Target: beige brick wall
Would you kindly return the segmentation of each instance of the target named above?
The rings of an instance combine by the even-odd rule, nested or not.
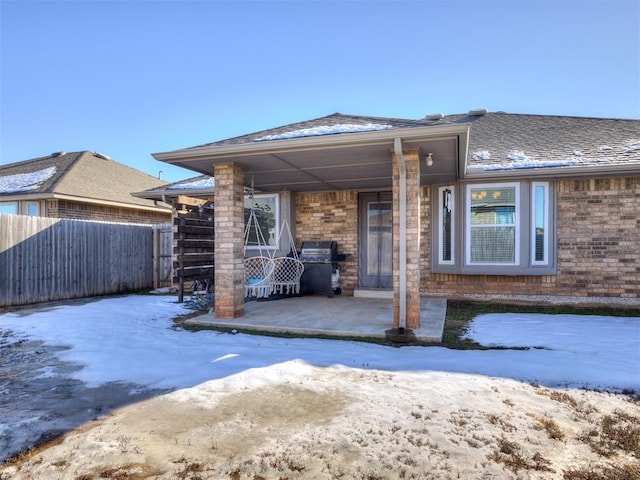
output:
[[[421,237],[420,232],[422,220],[421,213],[419,156],[417,151],[403,153],[406,170],[406,256],[406,327],[413,329],[420,328],[420,241]],[[393,234],[394,238],[393,259],[394,271],[393,275],[394,295],[394,327],[400,327],[400,273],[399,269],[400,261],[400,176],[397,161],[394,154],[393,187]]]
[[[596,180],[562,180],[557,183],[558,205],[558,275],[533,276],[461,275],[431,273],[429,269],[430,255],[429,249],[430,235],[429,188],[422,188],[423,211],[421,257],[421,289],[422,293],[516,295],[552,295],[565,296],[638,298],[640,294],[640,178],[613,178]]]
[[[138,210],[120,207],[70,201],[66,200],[47,200],[47,216],[51,218],[62,218],[111,222],[132,223],[146,224],[163,223],[171,223],[173,214],[169,211],[165,213]]]
[[[640,178],[612,178],[597,180],[562,180],[557,183],[558,207],[558,275],[531,276],[471,275],[439,274],[430,272],[431,207],[429,186],[421,188],[420,257],[421,293],[513,295],[541,295],[640,298]],[[301,193],[296,195],[296,243],[299,249],[302,240],[337,240],[340,251],[353,254],[341,268],[341,285],[347,294],[357,287],[357,255],[358,195],[356,191],[343,192]]]
[[[557,291],[589,296],[640,297],[640,178],[615,178],[595,180],[562,181],[558,186],[558,227],[559,271],[556,281]]]
[[[245,282],[244,277],[244,170],[235,164],[228,164],[214,166],[214,175],[216,179],[216,185],[214,198],[215,204],[214,226],[215,248],[214,246],[215,264],[215,317],[220,318],[236,318],[244,315]]]
[[[338,252],[351,254],[346,262],[340,264],[340,286],[347,295],[357,288],[357,275],[358,261],[357,257],[358,197],[357,191],[340,191],[338,192],[304,193],[296,194],[295,204],[296,216],[296,246],[300,248],[302,241],[336,240],[338,244]]]

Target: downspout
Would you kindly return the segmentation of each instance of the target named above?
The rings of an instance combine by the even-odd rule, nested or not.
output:
[[[406,235],[407,211],[407,190],[406,167],[402,150],[402,140],[399,138],[394,138],[394,152],[398,164],[399,182],[399,329],[403,332],[406,328],[406,316],[407,306],[406,302],[407,280],[407,239]]]

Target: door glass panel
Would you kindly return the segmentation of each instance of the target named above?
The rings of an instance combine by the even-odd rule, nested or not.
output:
[[[367,244],[368,248],[367,269],[367,274],[372,275],[391,275],[393,266],[392,255],[392,250],[393,246],[392,239],[392,202],[369,202],[367,206]]]

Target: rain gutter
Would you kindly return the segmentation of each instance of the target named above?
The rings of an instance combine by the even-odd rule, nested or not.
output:
[[[407,221],[407,186],[406,167],[402,149],[402,139],[397,136],[394,140],[394,152],[398,164],[399,180],[399,330],[404,331],[406,327],[407,307],[407,233],[406,229]]]

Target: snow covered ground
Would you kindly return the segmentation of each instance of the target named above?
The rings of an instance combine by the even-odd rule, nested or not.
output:
[[[0,314],[0,333],[11,331],[11,337],[55,347],[52,354],[73,368],[59,369],[43,366],[36,374],[47,379],[66,378],[95,389],[106,385],[123,384],[134,393],[145,390],[176,391],[158,402],[182,402],[180,423],[214,406],[224,409],[226,396],[262,389],[263,400],[274,396],[274,403],[255,405],[258,397],[251,395],[252,408],[262,413],[250,422],[267,422],[263,433],[270,436],[274,426],[261,416],[276,408],[278,403],[291,401],[290,409],[314,408],[298,413],[313,425],[330,404],[336,407],[326,418],[338,415],[342,405],[360,405],[355,418],[373,417],[397,426],[407,421],[407,411],[393,413],[403,401],[415,406],[408,421],[431,419],[430,428],[444,428],[449,420],[466,411],[464,424],[473,418],[494,418],[491,409],[519,410],[513,406],[521,397],[520,423],[530,422],[535,409],[544,409],[538,394],[527,400],[531,382],[545,388],[582,388],[618,392],[624,390],[640,391],[640,318],[528,314],[489,314],[476,317],[467,335],[483,345],[502,348],[487,350],[460,351],[437,347],[410,347],[396,348],[356,342],[313,339],[289,339],[207,331],[191,332],[176,328],[171,318],[188,312],[171,297],[136,295]],[[0,434],[23,428],[35,432],[48,411],[30,418],[12,418],[16,405],[3,403],[0,390]],[[130,437],[133,420],[146,407],[142,406],[126,420],[114,420],[119,438]],[[48,478],[52,471],[46,470],[38,477],[36,464],[23,478]],[[496,440],[484,432],[478,448],[490,448]],[[352,434],[358,438],[375,428],[366,422]],[[270,422],[290,420],[283,412],[274,411]],[[474,398],[474,411],[465,406],[463,393]],[[412,444],[415,432],[407,423],[407,441]],[[292,385],[305,386],[293,396],[288,390]],[[474,471],[475,457],[469,457],[469,471]],[[420,411],[422,404],[430,406],[430,414]],[[241,399],[236,398],[233,409],[237,414]],[[157,403],[155,408],[170,410],[165,403]],[[450,419],[436,424],[432,417]],[[506,398],[494,394],[507,389]],[[79,448],[87,438],[68,448]],[[602,405],[613,400],[603,396]],[[442,445],[436,445],[434,451],[442,452]],[[50,468],[61,461],[51,459]],[[339,428],[354,424],[350,419]],[[503,412],[505,419],[516,413]],[[187,406],[198,411],[187,414]],[[179,416],[174,408],[168,416]],[[160,456],[156,440],[153,449]],[[275,442],[274,451],[283,446]],[[343,469],[351,468],[346,460]]]
[[[173,328],[172,317],[191,312],[175,302],[175,297],[133,296],[99,300],[81,305],[60,306],[26,315],[22,312],[0,315],[0,328],[12,330],[15,335],[43,341],[48,345],[71,347],[58,353],[60,359],[83,367],[70,375],[92,387],[114,381],[133,383],[152,388],[185,388],[209,380],[222,378],[251,368],[264,367],[296,359],[316,366],[343,365],[349,367],[397,371],[438,371],[468,373],[508,378],[551,386],[566,386],[605,390],[640,390],[640,318],[529,314],[490,314],[478,316],[472,323],[468,336],[485,346],[504,347],[533,347],[525,350],[460,351],[437,347],[405,347],[400,349],[364,343],[305,339],[288,339],[247,335],[231,335],[211,331],[189,332]]]

